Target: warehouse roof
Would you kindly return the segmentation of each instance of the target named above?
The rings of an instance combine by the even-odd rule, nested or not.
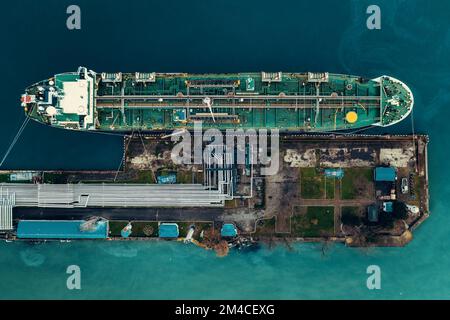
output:
[[[221,229],[221,236],[224,237],[235,237],[237,234],[237,230],[234,224],[228,223],[225,224],[224,223]]]
[[[81,227],[85,220],[20,220],[18,224],[17,235],[18,238],[31,239],[106,239],[108,235],[108,221],[98,221],[94,229],[87,231],[83,231]]]
[[[390,181],[392,182],[396,180],[396,172],[394,168],[392,167],[376,167],[375,170],[375,181]]]
[[[161,223],[159,226],[159,237],[164,238],[177,238],[179,235],[179,229],[177,224],[175,223]]]

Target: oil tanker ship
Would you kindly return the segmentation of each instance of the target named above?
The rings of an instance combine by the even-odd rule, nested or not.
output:
[[[131,132],[135,130],[148,131],[170,131],[174,129],[193,129],[195,121],[201,121],[204,129],[212,128],[223,129],[275,128],[285,132],[330,132],[342,130],[351,130],[374,126],[386,127],[395,124],[407,117],[412,110],[414,102],[413,94],[406,84],[392,77],[383,76],[373,79],[323,72],[289,73],[273,72],[218,74],[158,73],[153,72],[115,73],[98,73],[81,66],[76,72],[61,73],[28,87],[20,100],[27,116],[41,123],[64,129]]]

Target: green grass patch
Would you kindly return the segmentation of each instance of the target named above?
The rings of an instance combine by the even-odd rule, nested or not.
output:
[[[323,173],[319,171],[315,168],[300,168],[300,177],[301,197],[305,199],[334,199],[335,185],[335,179],[326,178]]]
[[[132,221],[132,232],[129,237],[158,237],[158,226],[160,224],[156,221]],[[187,233],[192,224],[195,228],[193,238],[200,241],[202,232],[214,227],[212,222],[169,222],[172,223],[176,223],[179,228],[179,237],[186,237]],[[128,221],[122,221],[111,220],[109,223],[110,236],[117,237],[121,237],[121,231],[128,223]]]
[[[133,221],[132,224],[132,232],[130,236],[135,237],[157,237],[158,235],[158,222],[152,221]],[[149,235],[146,234],[148,233]]]
[[[174,222],[178,224],[179,230],[179,237],[186,237],[190,227],[194,225],[194,233],[193,238],[197,240],[200,240],[202,231],[205,231],[210,229],[214,226],[212,222]]]
[[[155,184],[155,179],[152,171],[150,170],[139,170],[137,174],[136,180],[135,180],[132,182],[139,183]]]
[[[336,180],[331,178],[327,178],[324,176],[323,175],[324,182],[325,180],[326,199],[334,199],[335,187]]]
[[[193,237],[195,239],[199,241],[202,239],[201,234],[202,236],[202,231],[206,232],[206,231],[211,229],[214,228],[214,224],[211,222],[196,222],[195,225],[195,231]]]
[[[118,221],[110,220],[109,223],[109,232],[110,236],[116,237],[121,236],[121,231],[128,223],[128,221]]]
[[[43,183],[44,183],[64,184],[68,182],[69,174],[67,173],[58,173],[48,172],[44,172],[43,175]]]
[[[330,206],[311,206],[306,208],[302,207],[296,207],[295,214],[291,218],[291,232],[292,236],[305,237],[313,237],[332,236],[334,233],[334,207]]]
[[[255,235],[260,236],[272,236],[276,235],[275,230],[275,225],[276,221],[275,217],[271,217],[273,218],[259,220],[256,225]]]
[[[358,215],[359,209],[359,207],[342,207],[341,210],[341,214],[344,215]]]
[[[202,172],[194,171],[190,171],[180,170],[176,172],[177,176],[177,183],[185,184],[198,183],[203,183],[203,174]]]
[[[341,199],[356,199],[362,196],[358,193],[358,189],[373,183],[373,168],[344,168],[344,176],[341,181],[342,185],[341,192]]]
[[[132,221],[132,231],[129,237],[158,237],[158,222],[152,221]],[[128,221],[120,221],[111,220],[109,223],[110,236],[117,237],[121,237],[121,231],[128,223]],[[152,232],[148,235],[146,234],[147,230]],[[145,228],[145,233],[144,231]]]
[[[176,176],[177,174],[177,183],[184,184],[188,184],[193,183],[193,181],[195,178],[195,176],[193,180],[193,176],[192,171],[177,171]]]

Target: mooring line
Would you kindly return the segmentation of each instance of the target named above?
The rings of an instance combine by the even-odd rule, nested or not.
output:
[[[10,144],[2,159],[0,163],[0,167],[2,167],[5,161],[14,147],[24,130],[30,120],[30,119],[27,115],[22,124],[11,143]]]
[[[124,155],[121,160],[119,164],[118,168],[115,175],[114,181],[115,183],[117,178],[121,167],[124,162],[125,155],[128,149],[128,147],[133,137],[134,133],[134,128],[129,139],[129,140],[125,147],[125,151]]]

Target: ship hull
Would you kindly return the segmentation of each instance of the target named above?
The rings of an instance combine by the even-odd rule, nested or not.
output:
[[[402,82],[394,78],[385,76],[373,79],[365,79],[357,76],[323,73],[265,73],[209,74],[105,73],[98,74],[80,67],[77,72],[60,74],[30,86],[22,97],[22,105],[30,118],[55,127],[73,130],[126,133],[135,131],[148,132],[170,132],[177,129],[193,130],[199,127],[203,130],[214,129],[225,130],[276,129],[282,132],[299,133],[322,133],[357,130],[373,126],[389,126],[402,120],[412,111],[413,99],[411,90]]]

